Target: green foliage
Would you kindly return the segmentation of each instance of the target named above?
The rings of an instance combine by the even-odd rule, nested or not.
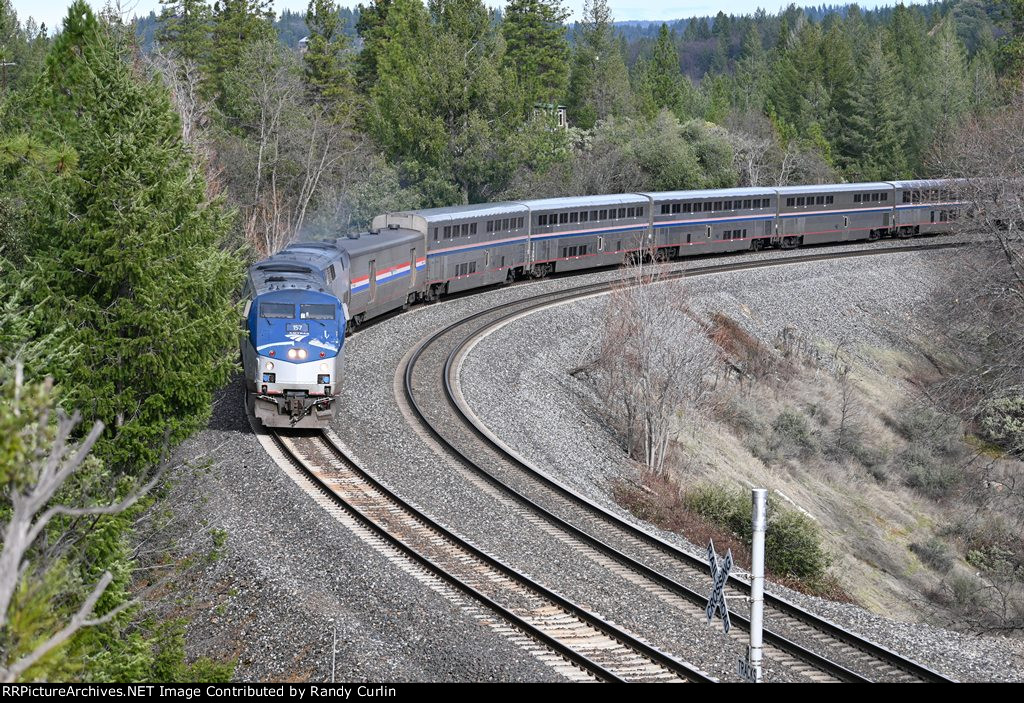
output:
[[[211,40],[212,20],[211,9],[205,0],[161,0],[162,10],[156,36],[161,45],[171,49],[181,59],[198,64],[208,60],[212,46]]]
[[[502,43],[485,6],[478,0],[432,3],[429,13],[418,0],[397,0],[389,8],[383,24],[372,32],[378,80],[369,90],[370,108],[367,113],[369,131],[388,156],[398,164],[405,180],[416,183],[426,203],[438,205],[486,200],[510,175],[514,165],[506,159],[511,131],[522,121],[521,100],[510,87],[516,84],[502,67]]]
[[[229,224],[220,204],[207,202],[203,182],[181,140],[180,124],[160,83],[134,76],[84,2],[72,6],[64,29],[47,60],[47,69],[22,117],[21,126],[41,143],[76,152],[75,170],[64,175],[26,169],[23,242],[34,284],[26,294],[31,332],[42,335],[65,324],[67,348],[76,350],[57,380],[64,385],[64,402],[107,424],[108,433],[98,452],[119,470],[147,466],[157,460],[163,438],[175,444],[201,425],[209,414],[211,392],[224,383],[233,366],[236,318],[231,300],[240,279],[240,264],[229,254],[216,249]]]
[[[768,498],[768,524],[765,537],[766,568],[777,576],[797,579],[810,585],[824,584],[831,559],[823,547],[819,527],[803,513],[781,507],[772,495]],[[686,493],[683,500],[686,508],[698,514],[708,521],[729,531],[748,543],[752,537],[751,513],[752,507],[749,493],[741,489],[732,490],[719,485],[703,484]]]
[[[924,563],[940,574],[944,574],[950,571],[954,565],[955,560],[948,545],[936,536],[933,536],[923,543],[912,543],[909,548]]]
[[[1024,451],[1024,395],[1013,393],[994,399],[984,405],[981,414],[980,421],[983,437],[1011,451],[1017,453]]]
[[[505,7],[501,30],[506,46],[503,62],[506,70],[515,76],[527,107],[531,107],[535,104],[557,104],[563,100],[567,89],[569,48],[563,24],[568,15],[559,0],[510,0]]]
[[[772,423],[772,433],[770,441],[770,448],[783,456],[810,455],[818,450],[818,443],[813,435],[809,424],[803,413],[791,408],[785,408]]]
[[[207,95],[216,99],[218,106],[223,108],[223,96],[230,92],[231,86],[225,83],[232,71],[239,66],[247,48],[256,43],[276,40],[272,24],[273,14],[271,7],[272,0],[217,0],[213,5],[211,21],[211,44],[209,53],[204,63],[207,80],[205,84]]]
[[[606,0],[585,0],[582,20],[578,26],[569,81],[568,109],[570,121],[582,128],[589,129],[599,121],[607,118],[628,116],[634,111],[633,98],[628,74],[619,43],[616,39],[610,10]]]
[[[305,80],[313,100],[327,106],[333,114],[347,113],[354,106],[354,81],[348,61],[348,41],[343,32],[343,24],[336,4],[330,0],[310,0],[306,16],[306,24],[309,30],[306,52],[303,57],[305,68]]]
[[[903,476],[904,484],[915,489],[936,500],[947,497],[960,485],[964,477],[961,467],[934,457],[929,451],[917,445],[912,445],[894,458],[895,467]]]

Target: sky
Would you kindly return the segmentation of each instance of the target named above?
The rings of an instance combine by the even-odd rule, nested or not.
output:
[[[679,0],[610,0],[609,4],[615,20],[669,20],[695,16],[715,15],[720,10],[733,14],[750,14],[760,6],[771,12],[776,12],[790,3],[783,0],[733,0],[729,2],[710,0],[692,0],[688,2]],[[58,27],[71,0],[12,0],[19,19],[23,20],[30,16],[52,28]],[[159,0],[119,0],[128,17],[133,14],[144,15],[160,8]],[[276,11],[287,9],[305,11],[309,0],[275,0],[274,5]],[[572,19],[579,19],[584,0],[563,0],[563,4],[573,15]],[[795,0],[795,4],[802,6],[828,4],[843,4],[848,0]],[[895,4],[895,0],[862,0],[859,4],[864,8]],[[352,6],[359,4],[360,0],[340,0],[339,5]],[[96,10],[108,0],[88,0]],[[505,3],[487,1],[488,5],[499,6]]]

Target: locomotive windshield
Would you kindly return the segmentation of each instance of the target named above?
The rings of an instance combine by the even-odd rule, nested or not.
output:
[[[284,303],[262,302],[259,307],[259,311],[260,317],[267,318],[277,318],[290,319],[294,318],[294,305],[289,303]]]
[[[327,320],[335,320],[335,306],[331,304],[300,304],[300,319]]]

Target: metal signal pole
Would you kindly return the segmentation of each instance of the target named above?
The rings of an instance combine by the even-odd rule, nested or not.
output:
[[[766,511],[766,489],[752,489],[753,514],[752,521],[753,534],[752,539],[751,598],[750,609],[750,647],[749,660],[756,682],[762,682],[762,657],[763,651],[762,638],[764,586]]]

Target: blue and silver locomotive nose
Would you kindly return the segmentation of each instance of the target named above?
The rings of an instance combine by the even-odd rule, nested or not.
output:
[[[248,313],[248,344],[242,345],[249,410],[267,427],[321,427],[330,422],[343,353],[344,317],[340,302],[333,295],[301,289],[286,289],[261,294],[252,300]]]

